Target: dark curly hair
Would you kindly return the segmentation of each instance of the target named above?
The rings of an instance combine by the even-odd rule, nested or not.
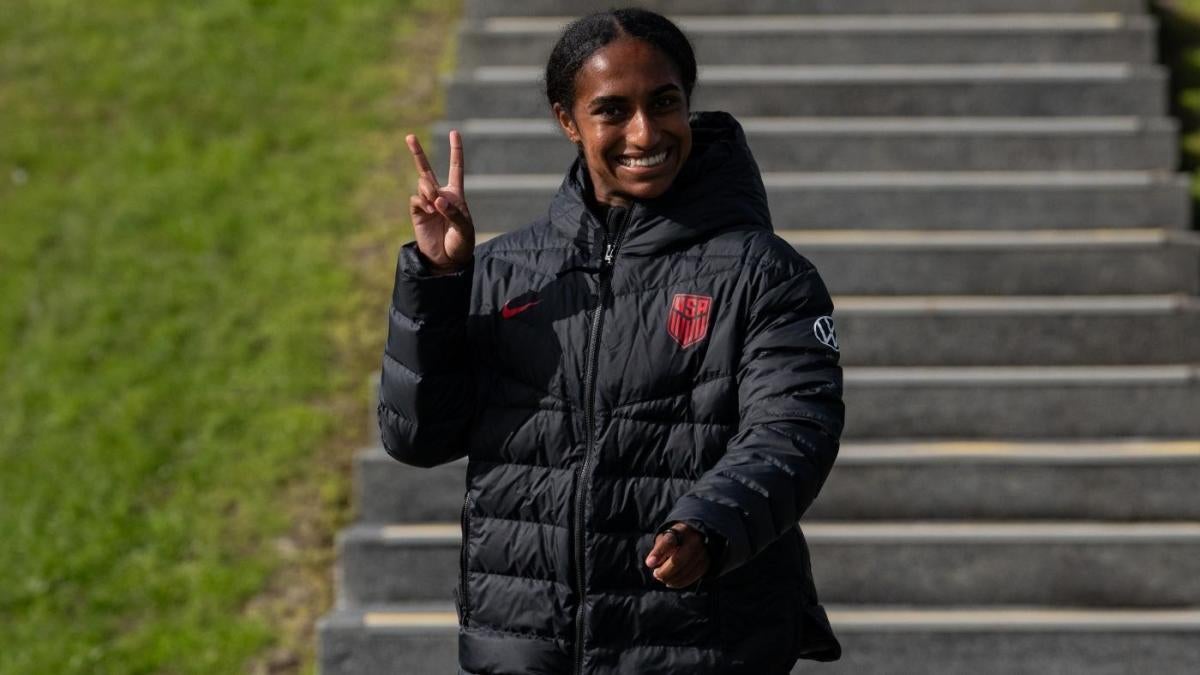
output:
[[[686,100],[690,103],[690,96],[696,81],[697,65],[692,45],[684,33],[666,17],[651,11],[638,8],[625,8],[590,14],[574,21],[568,25],[554,47],[547,62],[545,74],[546,95],[551,107],[556,103],[560,104],[568,111],[572,110],[575,97],[575,78],[581,67],[596,51],[623,36],[629,36],[644,41],[661,51],[675,66],[681,79]]]

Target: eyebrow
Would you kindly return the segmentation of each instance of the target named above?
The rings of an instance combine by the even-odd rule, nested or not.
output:
[[[600,96],[593,99],[589,102],[589,106],[595,106],[608,104],[621,103],[626,101],[628,97],[618,96]],[[681,91],[681,89],[677,84],[670,83],[660,86],[651,92],[650,96],[657,96],[670,91]]]

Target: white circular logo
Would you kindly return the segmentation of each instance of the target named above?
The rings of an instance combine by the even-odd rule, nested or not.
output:
[[[821,316],[813,323],[813,330],[814,334],[820,342],[835,351],[839,351],[837,338],[832,318],[829,316]]]

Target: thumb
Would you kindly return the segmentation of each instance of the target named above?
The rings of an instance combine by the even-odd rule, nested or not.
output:
[[[645,564],[651,568],[656,568],[667,560],[674,552],[678,548],[676,536],[673,536],[669,533],[665,532],[659,534],[656,538],[654,546],[646,559]]]

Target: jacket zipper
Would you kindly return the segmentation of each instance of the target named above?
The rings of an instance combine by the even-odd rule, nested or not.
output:
[[[632,208],[628,208],[611,244],[606,231],[603,237],[604,255],[601,265],[597,307],[594,314],[588,344],[587,365],[585,371],[585,426],[587,442],[585,454],[580,466],[576,482],[575,501],[575,559],[576,563],[578,603],[576,617],[575,662],[574,673],[581,674],[583,669],[584,611],[586,603],[586,585],[584,566],[584,506],[591,486],[583,484],[587,479],[587,471],[595,446],[595,373],[599,350],[599,341],[607,299],[610,288],[610,275],[624,232],[632,215]]]
[[[464,496],[461,518],[463,538],[460,555],[460,576],[459,580],[460,594],[460,608],[463,626],[468,623],[469,607],[469,600],[467,570],[469,538],[470,534],[469,519],[470,498],[469,493]]]

